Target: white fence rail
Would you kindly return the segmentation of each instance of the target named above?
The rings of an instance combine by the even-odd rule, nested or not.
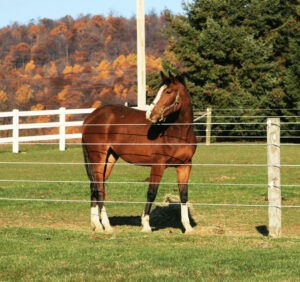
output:
[[[94,108],[78,109],[67,109],[62,107],[57,110],[24,111],[20,111],[16,109],[10,112],[0,112],[0,118],[11,118],[11,123],[9,124],[0,125],[0,144],[12,144],[12,153],[18,153],[19,151],[20,143],[25,142],[48,141],[55,140],[59,140],[59,150],[64,151],[66,147],[66,140],[73,139],[80,139],[82,135],[78,133],[67,134],[66,127],[75,127],[83,125],[83,120],[75,121],[67,121],[67,116],[72,115],[88,114],[94,111]],[[20,136],[20,130],[39,129],[43,128],[58,128],[58,134],[52,134],[29,136]],[[53,122],[38,123],[21,123],[19,118],[26,117],[36,117],[39,116],[58,116],[57,121]],[[196,120],[206,117],[206,126],[209,130],[206,134],[206,145],[210,144],[211,109],[208,108],[205,112],[195,112]],[[12,131],[11,136],[9,137],[1,137],[1,131]]]
[[[63,108],[56,110],[28,111],[20,111],[16,109],[10,112],[4,112],[0,113],[0,118],[12,118],[12,123],[7,125],[0,125],[0,132],[6,130],[11,130],[12,132],[11,136],[9,137],[0,138],[0,144],[12,144],[12,149],[13,153],[19,153],[19,146],[21,142],[47,141],[52,140],[59,140],[59,149],[64,152],[66,145],[66,139],[76,139],[81,138],[81,133],[66,134],[66,127],[72,127],[81,126],[83,123],[83,121],[67,121],[65,116],[70,115],[87,114],[92,112],[95,108],[79,109],[67,109]],[[20,136],[20,130],[29,129],[40,129],[43,128],[59,128],[58,134],[54,134],[31,136]],[[58,116],[58,121],[54,122],[40,123],[20,123],[20,117],[52,116],[56,116],[54,115]]]

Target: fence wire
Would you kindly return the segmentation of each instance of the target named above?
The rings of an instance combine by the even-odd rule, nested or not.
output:
[[[201,203],[191,203],[190,201],[189,205],[196,206],[201,206],[222,207],[247,207],[268,208],[273,207],[277,208],[300,208],[300,206],[281,205],[280,207],[279,206],[266,204],[267,205],[257,204],[223,204]],[[4,198],[0,197],[0,201],[14,201],[35,202],[56,203],[84,203],[84,204],[88,203],[92,203],[92,201],[90,200],[72,200],[50,199],[37,199],[31,198],[33,199],[27,198]],[[150,202],[144,201],[97,201],[98,203],[113,204],[130,204],[135,205],[139,204],[143,205],[150,204]],[[159,205],[166,205],[166,203],[164,202],[154,202],[154,204]],[[174,203],[168,203],[168,205],[179,205],[180,203],[176,203],[172,202]]]
[[[217,121],[212,123],[202,122],[179,124],[183,126],[188,125],[194,125],[196,132],[205,132],[196,126],[225,126],[222,132],[233,132],[239,133],[267,132],[263,129],[256,129],[246,127],[262,126],[267,126],[266,122],[238,122],[217,122],[218,119],[225,119],[229,118],[242,120],[246,118],[253,119],[265,119],[272,116],[247,116],[247,117],[227,115],[228,116],[218,115],[212,117]],[[61,203],[92,203],[88,200],[39,199],[35,198],[16,198],[0,197],[0,201],[19,201],[30,202]],[[87,184],[91,181],[86,181],[50,180],[15,179],[0,179],[1,184],[5,182],[9,183],[13,182],[18,183],[47,183],[70,184]],[[1,161],[0,165],[40,165],[44,166],[78,165],[83,165],[86,163],[80,162],[20,162]],[[196,183],[191,182],[187,183],[192,186],[214,186],[237,187],[267,187],[269,184],[242,183],[244,184],[234,183]],[[191,166],[200,166],[205,167],[210,166],[229,167],[268,167],[267,164],[209,163],[195,163]],[[273,207],[268,204],[230,204],[196,203],[192,203],[193,206],[237,207],[249,207],[266,208]],[[267,135],[261,134],[256,136],[220,135],[210,135],[211,138],[234,139],[234,138],[245,139],[266,139]],[[210,146],[269,146],[265,143],[236,143],[225,142],[221,143],[210,143]],[[146,204],[146,201],[105,201],[106,204]],[[20,145],[59,145],[59,142],[20,142]],[[163,165],[161,164],[150,164],[136,163],[132,164],[124,163],[116,163],[115,166],[125,166],[140,165],[144,166],[155,165]],[[175,143],[171,143],[167,144],[163,143],[155,143],[150,146],[159,146],[163,145],[174,146],[181,146],[181,144]],[[299,125],[300,122],[297,121],[293,122],[281,122],[281,127],[292,125]],[[116,124],[115,126],[148,126],[150,124]],[[300,164],[281,164],[280,167],[299,168]],[[299,140],[300,136],[297,135],[293,136],[281,136],[281,139],[290,139]],[[300,130],[296,129],[281,129],[281,132],[294,132],[296,135]],[[116,145],[120,146],[124,145],[137,146],[137,143],[115,143],[110,145]],[[247,129],[227,129],[226,126],[244,126]],[[280,187],[290,187],[299,188],[300,184],[294,184],[282,185],[281,183]],[[282,205],[281,208],[300,208],[300,205]],[[299,146],[300,144],[294,143],[281,143],[280,146]],[[66,146],[81,146],[81,144],[74,142],[66,142]],[[177,182],[160,182],[159,185],[177,185]],[[126,182],[107,181],[106,184],[112,184],[116,185],[125,183]],[[132,184],[144,185],[145,183],[130,181],[125,184]],[[206,146],[206,144],[197,142],[189,145]],[[108,126],[104,124],[90,124],[85,126]],[[106,145],[106,143],[85,144],[88,145]],[[148,143],[138,144],[141,146],[149,146]],[[215,132],[219,129],[212,128],[210,132]],[[291,118],[291,116],[279,116],[282,118]],[[155,202],[155,204],[166,204],[159,202]],[[12,141],[4,144],[11,145]],[[237,111],[237,109],[230,109],[230,111]],[[175,124],[163,124],[167,126]],[[294,118],[300,118],[297,116],[292,116]],[[204,138],[206,136],[197,136]],[[93,182],[97,184],[102,182]],[[176,164],[167,164],[170,165],[178,165]],[[82,124],[78,127],[82,128]],[[97,163],[103,165],[105,163]],[[220,110],[213,110],[217,112]],[[96,163],[89,163],[92,165]]]

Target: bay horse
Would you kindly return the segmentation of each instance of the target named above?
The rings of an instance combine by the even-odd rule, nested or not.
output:
[[[150,226],[150,211],[157,194],[159,184],[165,169],[169,167],[176,167],[177,177],[181,206],[181,221],[186,233],[192,231],[188,214],[188,182],[191,170],[192,158],[196,149],[196,140],[193,130],[193,113],[191,101],[184,83],[171,74],[167,76],[161,71],[162,84],[153,102],[146,112],[119,105],[109,105],[98,108],[87,117],[84,122],[82,136],[82,142],[87,174],[90,180],[91,200],[91,226],[96,231],[111,231],[112,229],[104,206],[106,193],[105,182],[108,178],[116,161],[120,158],[129,163],[151,167],[150,177],[146,204],[141,219],[142,231],[148,232],[152,230]]]

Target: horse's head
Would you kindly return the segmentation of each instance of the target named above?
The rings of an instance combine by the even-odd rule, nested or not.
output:
[[[158,92],[154,100],[149,107],[146,113],[146,118],[153,123],[164,121],[168,115],[179,110],[182,102],[180,97],[180,93],[182,90],[183,85],[176,78],[170,74],[167,76],[161,71],[161,75],[163,83]]]

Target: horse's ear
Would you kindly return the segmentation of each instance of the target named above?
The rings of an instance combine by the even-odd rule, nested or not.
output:
[[[169,79],[172,81],[170,82],[175,82],[175,78],[169,70]]]
[[[160,71],[160,73],[163,83],[165,83],[168,79],[168,78],[163,71]]]

